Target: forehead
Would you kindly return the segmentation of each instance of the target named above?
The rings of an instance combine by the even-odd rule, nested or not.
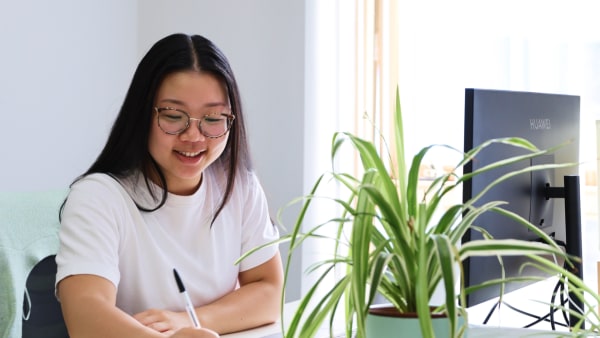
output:
[[[228,99],[225,84],[214,75],[206,72],[188,71],[172,73],[166,76],[161,83],[157,91],[156,98],[156,103],[173,103],[182,105],[191,108],[198,106],[217,105],[227,105]]]

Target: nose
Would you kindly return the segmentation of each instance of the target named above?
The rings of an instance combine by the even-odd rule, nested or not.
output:
[[[195,142],[200,142],[205,141],[206,138],[202,133],[200,129],[200,120],[196,119],[190,119],[190,124],[188,128],[183,132],[179,135],[182,141]]]

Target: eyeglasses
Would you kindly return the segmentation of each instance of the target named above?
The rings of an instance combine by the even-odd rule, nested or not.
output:
[[[190,117],[188,113],[180,109],[169,107],[153,107],[157,114],[158,124],[162,131],[171,135],[179,135],[189,128],[191,121],[197,121],[200,132],[205,136],[211,138],[218,138],[226,134],[232,126],[235,116],[227,112],[230,110],[226,107],[225,112],[219,112],[205,115],[204,117],[198,119]]]

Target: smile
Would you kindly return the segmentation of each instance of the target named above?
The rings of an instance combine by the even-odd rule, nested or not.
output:
[[[175,151],[178,153],[186,157],[195,157],[202,153],[202,151],[194,152],[189,152]]]

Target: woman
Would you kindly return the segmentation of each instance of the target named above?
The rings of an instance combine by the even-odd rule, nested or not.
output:
[[[104,148],[95,162],[73,185],[61,213],[60,248],[57,257],[57,293],[62,305],[64,317],[71,337],[211,337],[219,333],[233,332],[274,322],[278,318],[283,280],[280,256],[276,246],[268,246],[234,266],[234,261],[248,250],[276,239],[279,234],[271,222],[264,193],[251,167],[239,92],[234,76],[226,58],[212,42],[200,36],[174,34],[159,41],[150,49],[138,66],[123,104]],[[195,308],[195,312],[203,329],[194,330],[173,275],[174,268],[178,271]]]

